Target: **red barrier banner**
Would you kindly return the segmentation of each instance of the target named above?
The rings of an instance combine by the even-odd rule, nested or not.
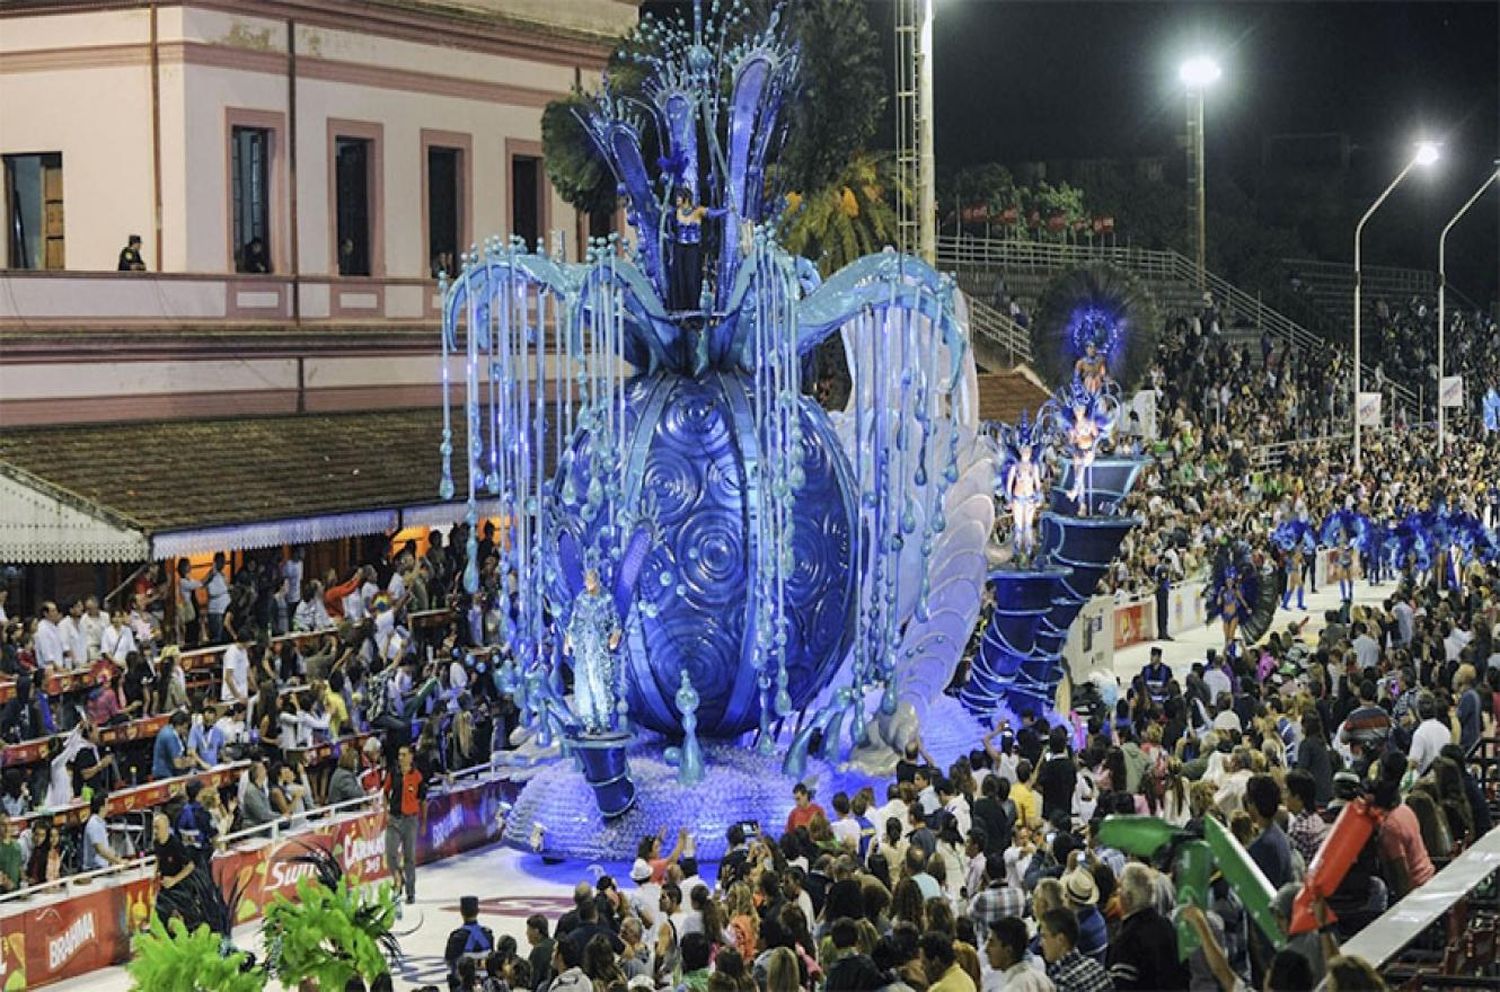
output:
[[[58,981],[111,965],[128,953],[128,938],[123,887],[106,887],[27,912],[23,917],[26,936],[26,971],[29,985],[33,987]]]
[[[90,888],[83,886],[73,897],[36,908],[5,906],[15,911],[0,917],[0,992],[37,988],[128,960],[131,937],[147,928],[155,903],[157,878],[151,876]],[[363,883],[389,877],[385,861],[385,811],[377,810],[315,826],[295,835],[223,853],[212,861],[212,876],[222,891],[240,890],[233,914],[236,926],[254,921],[277,895],[294,898],[297,881],[314,873],[311,865],[298,864],[295,859],[313,849],[331,852],[349,878]],[[505,780],[491,780],[430,798],[425,828],[419,836],[419,861],[426,863],[499,839],[501,804],[514,799],[520,785]]]
[[[1147,639],[1147,625],[1146,604],[1138,603],[1116,607],[1114,613],[1114,648],[1120,649]]]
[[[0,918],[0,988],[7,990],[23,990],[29,987],[27,980],[25,948],[25,930],[23,917],[19,914],[11,917]]]

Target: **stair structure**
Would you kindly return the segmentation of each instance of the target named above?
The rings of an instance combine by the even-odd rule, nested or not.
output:
[[[1291,284],[1300,298],[1339,328],[1342,340],[1352,340],[1354,276],[1353,267],[1349,264],[1303,259],[1282,259]],[[1437,292],[1436,274],[1432,271],[1381,266],[1363,265],[1361,272],[1362,323],[1365,328],[1373,328],[1378,304],[1383,301],[1393,312],[1415,296],[1424,297],[1434,306]],[[1455,292],[1450,285],[1448,292],[1450,296]]]
[[[992,295],[997,276],[1003,277],[1008,294],[1034,306],[1057,273],[1089,264],[1106,263],[1131,272],[1144,281],[1165,313],[1181,312],[1201,306],[1204,292],[1208,292],[1227,318],[1225,331],[1231,341],[1256,339],[1264,329],[1283,346],[1302,352],[1321,350],[1330,339],[1209,271],[1204,273],[1202,293],[1198,288],[1198,269],[1192,261],[1174,251],[1128,247],[1076,245],[948,236],[938,238],[938,267],[954,273],[960,287],[972,296],[974,308],[995,302]],[[1413,404],[1417,396],[1404,386],[1396,386],[1397,398]],[[1373,376],[1373,366],[1365,366],[1365,375]],[[976,331],[976,358],[981,353]]]
[[[979,415],[981,420],[1017,424],[1023,412],[1030,418],[1035,418],[1038,409],[1049,397],[1049,393],[1029,369],[1022,367],[1006,371],[978,375]]]

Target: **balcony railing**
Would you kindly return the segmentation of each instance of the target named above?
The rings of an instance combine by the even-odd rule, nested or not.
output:
[[[435,280],[410,278],[221,274],[0,270],[0,330],[31,330],[88,326],[191,326],[228,322],[249,325],[284,325],[298,323],[428,323],[438,319],[440,300]]]

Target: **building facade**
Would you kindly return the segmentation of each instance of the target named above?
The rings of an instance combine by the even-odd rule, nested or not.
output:
[[[0,8],[0,155],[4,162],[0,279],[0,423],[13,425],[303,412],[428,405],[436,401],[436,276],[475,240],[515,234],[577,257],[590,226],[547,183],[541,145],[541,110],[578,84],[592,86],[618,38],[634,24],[638,11],[631,0],[455,0],[439,3],[336,0],[198,0],[180,3],[18,0]],[[120,271],[134,235],[142,271]]]

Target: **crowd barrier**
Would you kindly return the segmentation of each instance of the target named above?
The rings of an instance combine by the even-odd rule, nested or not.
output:
[[[76,877],[56,883],[61,894],[0,902],[0,988],[12,992],[43,987],[128,960],[131,939],[148,925],[158,888],[153,861],[147,859],[123,871],[98,872],[92,879]],[[303,828],[245,837],[213,859],[214,880],[226,891],[238,883],[241,892],[233,909],[236,925],[253,922],[276,896],[294,897],[298,881],[312,874],[312,868],[293,860],[313,848],[331,852],[349,877],[365,882],[388,877],[384,859],[386,811],[379,808],[353,811],[310,822]],[[425,864],[499,840],[502,804],[514,801],[520,784],[494,777],[475,781],[429,797],[423,827],[418,838],[418,862]]]

